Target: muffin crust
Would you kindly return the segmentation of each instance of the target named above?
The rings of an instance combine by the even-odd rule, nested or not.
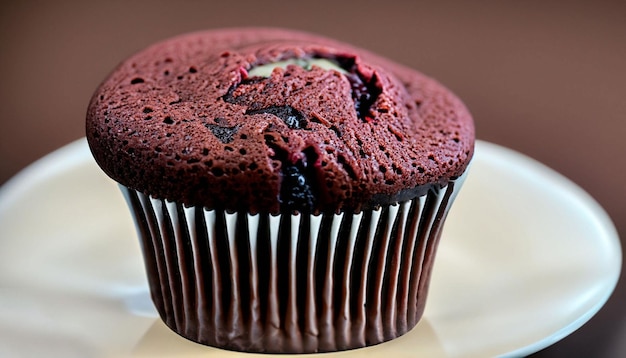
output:
[[[107,78],[94,95],[88,109],[86,134],[95,159],[107,174],[121,184],[152,196],[195,206],[236,211],[275,213],[285,210],[317,212],[357,211],[422,195],[434,186],[443,186],[464,172],[473,154],[474,130],[471,116],[461,101],[442,85],[420,73],[348,45],[313,35],[276,29],[239,29],[201,32],[174,38],[149,47],[124,62]],[[291,59],[301,60],[322,59],[332,62],[341,70],[313,65],[307,68],[296,65],[275,68],[268,77],[248,75],[254,68]]]

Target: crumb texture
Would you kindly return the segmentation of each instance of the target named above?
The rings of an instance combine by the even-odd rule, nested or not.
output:
[[[360,209],[405,199],[422,193],[430,187],[444,185],[464,172],[473,154],[474,126],[469,112],[458,98],[437,82],[418,72],[352,46],[310,34],[276,29],[233,29],[188,34],[153,45],[125,61],[103,82],[94,95],[88,108],[86,134],[95,159],[106,173],[121,184],[153,196],[193,206],[224,210],[275,213],[284,210],[323,212]],[[305,67],[291,64],[274,68],[269,76],[249,75],[254,68],[275,63],[289,63],[295,61],[314,63]],[[317,58],[337,66],[316,66]]]

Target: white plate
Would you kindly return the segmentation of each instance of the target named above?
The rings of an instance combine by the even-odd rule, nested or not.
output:
[[[578,328],[600,309],[615,287],[621,267],[621,251],[616,231],[605,213],[594,200],[567,179],[535,161],[508,149],[479,141],[470,174],[448,219],[432,279],[431,290],[424,317],[415,329],[399,339],[366,349],[323,355],[327,357],[380,356],[409,357],[525,355],[552,344]],[[151,304],[133,224],[121,194],[116,185],[102,173],[92,159],[84,138],[52,153],[24,170],[0,189],[0,356],[40,357],[141,356],[191,356],[268,357],[223,351],[192,343],[174,334],[159,321]]]

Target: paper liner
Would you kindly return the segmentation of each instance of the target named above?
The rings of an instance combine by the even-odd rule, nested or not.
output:
[[[248,352],[301,353],[336,351],[374,345],[400,336],[415,326],[423,313],[433,261],[443,222],[461,181],[457,181],[412,200],[356,214],[282,215],[235,213],[192,207],[154,198],[124,187],[122,189],[133,212],[142,247],[152,298],[163,321],[174,331],[190,340],[215,347]]]

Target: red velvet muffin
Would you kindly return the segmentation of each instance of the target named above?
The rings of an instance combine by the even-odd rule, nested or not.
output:
[[[424,309],[431,267],[445,217],[465,175],[473,153],[474,129],[470,113],[457,97],[433,79],[361,49],[315,35],[276,29],[230,29],[187,34],[153,45],[123,62],[98,88],[88,108],[86,132],[92,153],[104,172],[120,184],[134,216],[142,246],[152,298],[164,322],[177,333],[199,343],[239,351],[295,353],[337,351],[381,343],[404,334],[418,322]]]

